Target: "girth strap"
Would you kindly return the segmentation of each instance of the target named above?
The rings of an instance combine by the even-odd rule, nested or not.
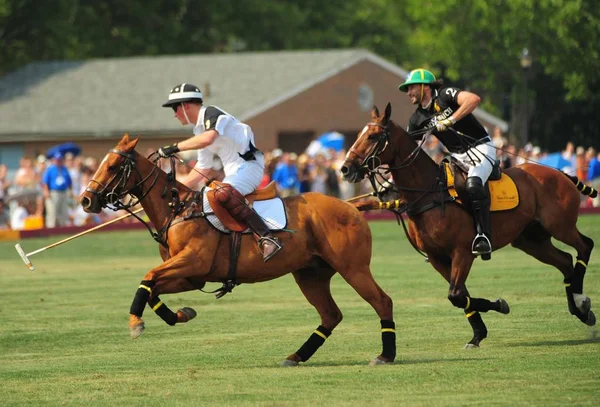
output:
[[[233,289],[237,284],[236,279],[238,260],[240,252],[242,234],[239,232],[232,232],[230,235],[230,245],[229,266],[227,278],[228,279],[223,282],[223,286],[216,292],[216,298],[218,299],[222,297],[233,290]]]

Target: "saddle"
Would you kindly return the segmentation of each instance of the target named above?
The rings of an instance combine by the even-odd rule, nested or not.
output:
[[[216,189],[223,184],[218,181],[213,181],[207,186],[211,189],[206,194],[207,198],[215,216],[219,219],[226,228],[234,232],[240,232],[244,231],[248,228],[247,224],[239,222],[232,217],[226,209],[222,207],[220,203],[215,199],[214,195],[215,189]],[[277,197],[277,191],[276,184],[273,180],[264,188],[255,190],[255,191],[245,196],[249,206],[251,206],[256,201],[261,201],[273,199]]]
[[[493,167],[492,173],[486,183],[490,199],[490,212],[510,210],[516,208],[519,203],[519,193],[516,185],[510,176],[501,171],[499,164],[499,160],[496,160]],[[443,160],[440,164],[441,171],[445,179],[449,194],[456,202],[464,205],[465,207],[470,208],[470,200],[469,195],[466,190],[466,184],[467,172],[455,159],[451,158]]]

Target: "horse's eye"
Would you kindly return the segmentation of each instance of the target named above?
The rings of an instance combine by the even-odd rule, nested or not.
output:
[[[368,136],[368,140],[370,140],[371,141],[376,139],[377,135],[377,133],[372,133]]]
[[[118,165],[110,165],[109,167],[108,165],[108,170],[112,172],[116,171],[118,167]]]

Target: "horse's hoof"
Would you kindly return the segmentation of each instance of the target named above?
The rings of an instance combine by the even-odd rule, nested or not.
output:
[[[502,314],[509,314],[510,312],[510,308],[507,302],[503,299],[500,298],[495,301],[495,302],[499,304],[499,310],[498,312]]]
[[[299,363],[293,360],[286,359],[279,365],[282,367],[295,367],[299,366]]]
[[[585,315],[586,314],[591,310],[591,299],[588,297],[582,294],[573,294],[573,298],[576,306],[581,313]]]
[[[134,325],[136,326],[130,327],[130,334],[132,339],[135,339],[139,337],[144,331],[145,327],[143,322],[141,323]]]
[[[596,323],[596,318],[594,313],[590,310],[588,313],[588,317],[586,321],[585,322],[586,325],[590,326],[594,326]]]
[[[184,323],[188,322],[193,319],[197,316],[197,314],[195,310],[189,307],[185,307],[180,309],[177,311],[177,323]]]
[[[471,343],[467,343],[464,347],[464,349],[480,349],[479,345]]]
[[[390,365],[389,364],[395,363],[392,361],[387,361],[383,360],[378,357],[376,357],[369,362],[369,366]]]

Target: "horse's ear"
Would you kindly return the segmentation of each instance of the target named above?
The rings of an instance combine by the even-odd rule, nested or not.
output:
[[[136,138],[132,140],[129,140],[126,146],[126,151],[132,151],[136,146],[139,140],[139,137]]]
[[[379,115],[380,115],[379,111],[376,105],[374,105],[372,110],[371,113],[371,117],[372,121],[375,121],[379,119]]]
[[[122,138],[122,139],[119,144],[126,144],[130,142],[129,134],[127,133],[125,133],[123,137]]]
[[[388,122],[391,116],[391,103],[388,102],[388,103],[385,109],[385,112],[383,120],[383,124],[387,125]]]

